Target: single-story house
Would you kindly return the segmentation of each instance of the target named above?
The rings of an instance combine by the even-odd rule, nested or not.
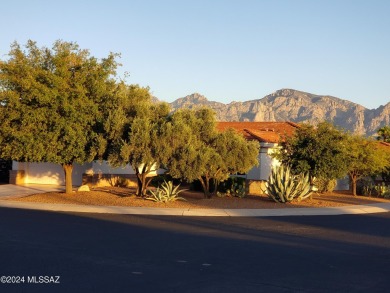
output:
[[[245,176],[247,184],[247,192],[251,194],[261,194],[265,188],[265,184],[271,172],[272,166],[279,165],[279,161],[271,157],[271,155],[277,148],[280,141],[286,136],[292,136],[299,127],[298,124],[291,122],[219,122],[217,125],[217,129],[222,131],[229,128],[233,128],[244,136],[247,140],[257,140],[260,144],[259,158],[258,156],[259,165],[251,169]]]
[[[277,160],[273,159],[270,155],[277,147],[279,141],[285,136],[291,136],[299,126],[291,122],[217,122],[217,129],[221,131],[230,128],[232,128],[239,132],[248,140],[256,140],[260,142],[259,164],[243,176],[247,179],[248,193],[261,193],[262,186],[267,179],[271,171],[272,166],[278,164]],[[10,183],[17,184],[24,184],[28,183],[45,184],[64,185],[64,173],[60,165],[49,163],[26,163],[13,161],[10,173]],[[75,164],[73,171],[73,183],[76,187],[86,183],[94,185],[112,185],[120,178],[135,179],[135,172],[129,165],[124,168],[112,168],[105,162],[92,162],[81,165]],[[152,175],[157,175],[157,171]]]

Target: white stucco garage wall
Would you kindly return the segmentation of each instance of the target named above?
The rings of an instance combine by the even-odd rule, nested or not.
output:
[[[24,183],[29,184],[33,183],[40,184],[65,185],[65,178],[62,166],[58,164],[48,163],[26,163],[13,161],[12,170],[17,170],[24,171]],[[136,174],[130,165],[126,165],[125,167],[111,168],[106,161],[98,162],[100,161],[94,161],[96,162],[87,163],[83,165],[74,164],[72,176],[72,183],[74,186],[78,186],[82,185],[82,176],[84,173],[89,175],[98,174],[108,174],[121,175]],[[165,171],[161,169],[155,172],[151,172],[151,175],[161,174]]]
[[[24,170],[24,183],[29,184],[29,183],[42,184],[65,185],[65,179],[64,172],[62,166],[58,164],[48,163],[29,163],[15,162],[14,160],[12,170]],[[74,164],[72,176],[73,185],[78,186],[82,184],[82,174],[85,173],[92,168],[92,163],[84,164],[85,165]]]

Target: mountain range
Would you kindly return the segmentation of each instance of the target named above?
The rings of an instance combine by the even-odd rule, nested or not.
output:
[[[368,109],[358,104],[332,96],[312,94],[292,89],[281,89],[260,99],[241,102],[233,102],[226,104],[209,100],[201,94],[195,93],[176,100],[170,104],[173,111],[183,108],[194,108],[206,106],[212,108],[216,113],[217,121],[289,121],[297,123],[305,122],[312,124],[316,124],[322,121],[328,121],[339,127],[351,132],[369,136],[374,135],[379,128],[386,125],[390,125],[390,102],[375,109]]]

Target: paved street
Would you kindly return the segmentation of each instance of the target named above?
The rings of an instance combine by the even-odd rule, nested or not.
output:
[[[388,274],[390,267],[390,214],[296,217],[248,218],[210,217],[178,217],[69,213],[58,213],[0,208],[1,226],[0,256],[2,276],[25,276],[25,284],[0,284],[0,292],[42,292],[247,292],[386,292],[390,285]],[[54,277],[58,275],[60,284],[30,283],[42,276]]]

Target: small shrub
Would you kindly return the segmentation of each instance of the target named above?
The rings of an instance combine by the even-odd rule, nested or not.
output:
[[[379,184],[375,185],[374,189],[375,189],[377,196],[386,198],[390,198],[390,184],[389,186],[382,182],[382,184]]]
[[[370,183],[366,185],[363,185],[362,189],[361,194],[365,196],[370,196],[372,195],[374,190],[375,190],[375,185],[374,185]]]
[[[357,185],[358,191],[361,194],[365,196],[372,196],[375,192],[375,185],[372,179],[370,178],[365,178],[361,180],[360,180]]]
[[[244,198],[246,196],[245,187],[245,183],[242,184],[244,185],[239,185],[238,183],[234,183],[231,189],[231,194],[235,197]]]
[[[241,177],[230,177],[225,181],[219,184],[218,189],[217,195],[218,197],[218,193],[223,194],[225,194],[225,196],[231,196],[235,197],[244,198],[246,195],[245,185],[246,179]]]
[[[373,178],[369,177],[365,177],[357,181],[357,194],[359,194],[365,196],[369,196],[376,195],[375,187],[375,183]]]
[[[163,203],[179,200],[184,200],[185,202],[185,198],[179,197],[179,194],[186,190],[179,190],[180,185],[174,186],[172,181],[168,181],[168,182],[164,181],[155,191],[149,190],[151,196],[145,199],[157,202],[165,202]]]
[[[318,188],[318,192],[322,193],[327,192],[332,192],[336,186],[337,184],[337,180],[333,179],[321,178],[317,178],[314,185]]]
[[[119,176],[112,176],[107,179],[107,180],[111,186],[116,187],[128,187],[129,185],[129,179]]]
[[[223,198],[227,196],[227,194],[225,193],[223,193],[219,191],[217,191],[216,195],[218,196],[216,197]]]

